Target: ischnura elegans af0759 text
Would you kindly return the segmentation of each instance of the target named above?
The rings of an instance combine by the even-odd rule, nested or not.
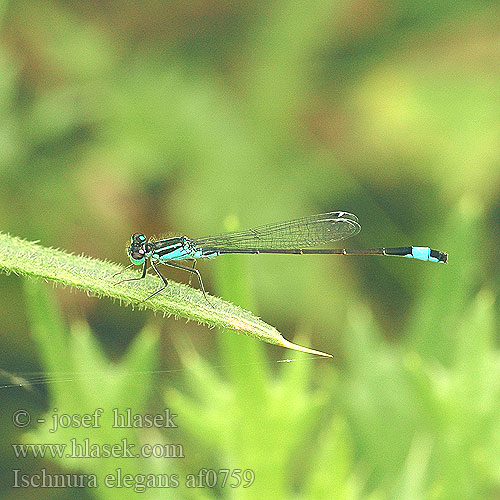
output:
[[[138,280],[145,278],[149,263],[163,283],[163,286],[143,300],[148,300],[163,291],[167,286],[168,282],[158,268],[158,263],[187,271],[196,275],[205,298],[210,305],[199,271],[195,267],[196,259],[213,258],[226,254],[291,254],[306,255],[317,254],[348,255],[371,255],[398,256],[433,262],[447,263],[447,253],[420,246],[412,246],[385,248],[352,249],[344,248],[327,248],[328,244],[349,238],[359,233],[361,227],[356,216],[347,212],[335,211],[239,231],[192,239],[186,236],[174,237],[150,241],[141,233],[133,233],[127,252],[132,263],[127,267],[142,265],[142,275],[138,278],[130,278],[119,282]],[[191,261],[193,266],[180,265],[178,261]]]

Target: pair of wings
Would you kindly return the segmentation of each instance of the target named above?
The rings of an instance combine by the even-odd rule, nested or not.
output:
[[[329,243],[349,238],[357,234],[361,229],[356,216],[346,212],[337,211],[320,214],[235,232],[221,234],[193,240],[198,248],[211,248],[215,249],[224,248],[242,249],[247,248],[272,249],[305,248],[312,248]]]

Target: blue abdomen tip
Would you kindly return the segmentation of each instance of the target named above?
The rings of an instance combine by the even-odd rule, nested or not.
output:
[[[410,257],[412,257],[416,259],[426,261],[430,260],[430,251],[431,251],[429,247],[412,247],[412,253]]]

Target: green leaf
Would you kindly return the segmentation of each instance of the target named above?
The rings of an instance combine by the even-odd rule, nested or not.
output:
[[[262,321],[250,312],[217,297],[211,297],[212,308],[206,301],[201,292],[188,286],[171,281],[164,292],[143,303],[145,299],[159,287],[158,278],[148,276],[139,283],[133,282],[117,283],[113,275],[124,268],[116,264],[87,257],[82,255],[76,256],[62,251],[41,246],[34,242],[29,242],[19,238],[0,233],[0,269],[8,272],[51,280],[60,284],[73,286],[84,290],[91,295],[106,296],[119,300],[126,305],[132,305],[141,309],[147,308],[168,315],[172,314],[212,326],[231,329],[269,343],[312,354],[331,357],[331,355],[294,344],[288,341],[273,327]],[[123,277],[138,277],[137,272],[124,272]]]
[[[23,437],[23,443],[42,443],[65,447],[63,455],[51,455],[50,458],[66,469],[98,476],[98,484],[104,484],[104,476],[120,469],[123,474],[140,474],[149,459],[131,460],[125,456],[114,454],[95,457],[83,451],[85,440],[89,441],[89,448],[125,442],[134,444],[134,452],[144,440],[141,428],[114,426],[114,411],[123,416],[130,408],[130,415],[144,414],[144,408],[153,388],[154,370],[158,361],[158,332],[148,326],[137,336],[119,363],[109,361],[87,325],[83,323],[75,323],[69,332],[64,325],[53,298],[45,286],[34,280],[26,280],[25,289],[30,322],[41,360],[45,367],[50,397],[50,405],[47,412]],[[92,415],[91,425],[56,425],[56,422],[64,422],[64,417]],[[116,498],[116,493],[110,488],[100,488],[95,492],[96,498],[109,499]],[[120,498],[137,498],[131,489],[120,490]],[[76,452],[72,452],[74,442]]]
[[[189,437],[184,440],[190,444],[186,452],[187,461],[181,465],[188,471],[197,467],[190,457],[196,455],[197,460],[207,456],[220,467],[234,466],[243,469],[253,469],[256,481],[249,489],[242,489],[226,497],[242,500],[258,498],[319,498],[312,496],[298,496],[296,489],[310,469],[303,467],[310,455],[316,465],[322,457],[316,457],[319,447],[311,447],[311,441],[322,424],[327,410],[328,396],[325,391],[312,385],[313,368],[311,359],[294,352],[290,363],[280,364],[280,370],[266,375],[257,396],[246,402],[247,393],[241,389],[240,381],[234,382],[201,357],[197,352],[184,343],[179,352],[184,369],[185,391],[170,387],[165,393],[165,404],[182,417],[182,431]],[[254,387],[254,381],[248,377],[247,386]],[[330,463],[321,470],[333,467]],[[337,450],[336,456],[342,454],[342,450]],[[337,440],[339,447],[344,443]]]

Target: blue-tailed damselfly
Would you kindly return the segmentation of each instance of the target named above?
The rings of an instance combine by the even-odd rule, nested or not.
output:
[[[137,280],[145,278],[149,262],[163,282],[163,286],[143,300],[148,300],[165,289],[168,282],[156,265],[160,263],[196,274],[205,298],[209,304],[199,271],[195,269],[196,259],[205,258],[212,258],[225,254],[237,253],[254,254],[264,253],[273,254],[326,254],[349,255],[375,255],[398,256],[427,261],[446,263],[448,257],[446,253],[426,247],[414,246],[383,248],[355,249],[339,248],[315,248],[319,246],[349,238],[357,234],[361,229],[356,216],[346,212],[336,211],[305,217],[246,230],[193,239],[183,236],[150,241],[141,233],[136,233],[131,236],[131,243],[127,250],[128,255],[133,265],[143,265],[142,274],[139,278],[126,279],[119,282]],[[181,260],[193,261],[192,267],[184,266],[176,262]]]

